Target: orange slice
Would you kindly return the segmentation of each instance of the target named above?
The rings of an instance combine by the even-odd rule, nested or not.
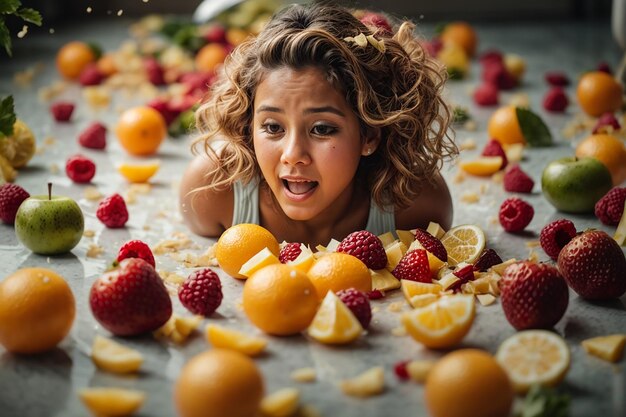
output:
[[[464,171],[472,175],[481,176],[489,176],[497,172],[501,169],[503,160],[501,156],[484,156],[468,161],[461,161],[459,167]]]
[[[92,411],[97,416],[118,417],[131,415],[140,408],[145,400],[145,392],[115,388],[87,388],[79,391],[79,397],[88,409]]]
[[[582,345],[586,352],[609,362],[617,362],[621,359],[626,343],[626,334],[613,334],[615,335],[601,336],[588,339],[582,341]]]
[[[120,164],[117,168],[119,173],[126,178],[129,182],[136,183],[145,183],[160,169],[160,160],[152,160],[152,161],[139,163],[133,162],[125,162]]]
[[[320,307],[307,331],[312,338],[322,343],[329,344],[345,344],[351,342],[359,337],[364,330],[358,320],[347,306],[337,297],[333,291],[328,291]]]
[[[404,313],[401,320],[408,333],[417,341],[430,348],[446,348],[458,344],[469,331],[475,316],[475,306],[474,297],[470,295],[457,295],[443,297],[423,307]]]
[[[521,393],[527,392],[531,385],[537,384],[553,386],[559,383],[565,376],[569,368],[570,360],[570,351],[564,339],[555,333],[544,330],[528,330],[518,332],[504,341],[500,346],[496,355],[496,359],[507,372],[516,392]]]
[[[469,224],[467,225],[460,225],[451,229],[445,234],[441,240],[448,254],[448,264],[453,267],[461,262],[473,263],[480,255],[484,249],[486,242],[486,238],[484,232],[477,226]]]
[[[143,358],[140,352],[122,345],[110,339],[97,335],[96,336],[93,343],[91,355],[92,361],[96,364],[98,368],[111,372],[121,374],[133,373],[138,371],[142,364]]]
[[[206,329],[206,337],[208,342],[215,348],[222,348],[234,350],[249,356],[256,356],[263,352],[267,345],[267,341],[262,338],[251,336],[235,330],[227,329],[223,327],[215,325],[208,325]]]

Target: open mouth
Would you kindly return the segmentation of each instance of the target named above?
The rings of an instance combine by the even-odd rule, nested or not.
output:
[[[318,186],[318,182],[314,181],[290,181],[283,179],[283,184],[286,189],[291,193],[295,195],[302,195],[307,193],[311,191]]]

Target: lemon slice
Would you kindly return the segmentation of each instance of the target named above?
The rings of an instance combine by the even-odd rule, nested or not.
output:
[[[239,274],[243,275],[246,278],[250,277],[252,274],[266,266],[280,263],[279,259],[271,252],[269,248],[265,247],[246,262],[242,265],[240,271],[239,269]]]
[[[401,289],[403,294],[408,302],[413,297],[417,295],[432,294],[439,295],[443,290],[442,286],[435,281],[434,283],[426,283],[408,280],[403,279],[401,282]]]
[[[609,362],[617,362],[621,359],[626,343],[626,334],[613,334],[615,335],[601,336],[588,339],[582,341],[582,345],[586,352]]]
[[[484,156],[473,160],[460,162],[460,168],[464,171],[472,175],[481,176],[488,176],[493,174],[500,170],[502,166],[503,158],[500,156]]]
[[[145,392],[115,388],[87,388],[79,391],[79,397],[88,409],[98,416],[117,417],[126,416],[130,415],[140,408],[145,400]]]
[[[153,161],[141,162],[142,163],[126,162],[122,163],[117,166],[118,172],[130,182],[135,183],[146,183],[160,168],[160,160],[151,160]]]
[[[500,346],[496,355],[496,359],[507,372],[516,392],[521,393],[527,392],[531,385],[537,384],[553,386],[559,383],[564,377],[568,370],[570,362],[570,351],[564,339],[555,333],[544,330],[528,330],[518,332],[504,341]]]
[[[322,343],[329,344],[343,344],[348,343],[358,338],[363,331],[362,327],[358,320],[347,306],[337,297],[333,291],[328,291],[312,322],[307,331],[312,338]]]
[[[208,325],[206,329],[206,337],[208,342],[215,348],[222,348],[234,350],[249,356],[256,356],[263,352],[267,345],[267,341],[265,339],[248,335],[244,333],[234,330],[215,325]]]
[[[137,372],[142,364],[143,358],[140,352],[122,345],[110,339],[97,335],[94,339],[91,356],[92,360],[99,368],[110,372],[122,374]]]
[[[408,333],[417,341],[430,348],[446,348],[458,344],[469,331],[475,316],[475,304],[473,295],[455,295],[440,298],[423,307],[412,310],[403,314],[401,320]]]
[[[468,224],[457,226],[451,229],[445,234],[441,240],[448,254],[448,265],[454,266],[462,262],[473,263],[480,255],[484,249],[486,244],[486,238],[484,232],[477,226]]]
[[[300,405],[300,391],[294,388],[283,388],[263,398],[260,405],[260,410],[262,415],[268,417],[284,417],[293,416],[296,412]]]

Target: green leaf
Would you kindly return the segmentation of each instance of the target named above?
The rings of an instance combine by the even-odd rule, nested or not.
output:
[[[0,101],[0,136],[13,136],[13,126],[16,120],[16,116],[14,110],[14,102],[12,96],[8,96]]]
[[[459,106],[455,106],[453,109],[453,123],[463,123],[471,119],[471,117],[467,109],[463,107]]]
[[[102,56],[103,52],[103,51],[102,47],[98,44],[94,42],[86,42],[86,43],[90,49],[91,49],[95,56],[96,61],[97,60]]]
[[[15,13],[15,15],[21,18],[27,22],[34,24],[41,27],[42,19],[41,14],[37,11],[33,9],[29,8],[22,8]]]
[[[538,115],[527,109],[516,107],[516,113],[522,133],[528,145],[535,147],[547,147],[553,145],[552,136],[550,131],[544,122]]]
[[[18,0],[0,0],[0,14],[11,14],[15,13],[21,4],[22,3]]]
[[[570,396],[566,394],[559,394],[553,389],[536,384],[532,386],[525,398],[523,403],[521,413],[517,416],[522,417],[567,417],[569,414]]]
[[[11,49],[11,40],[9,31],[4,22],[4,18],[0,15],[0,45],[4,47],[6,51],[7,55],[12,56]]]

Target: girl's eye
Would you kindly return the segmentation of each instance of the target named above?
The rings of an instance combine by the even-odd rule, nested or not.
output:
[[[280,125],[273,123],[266,123],[261,126],[263,132],[267,133],[268,134],[273,135],[281,133],[281,129]]]
[[[336,127],[328,125],[322,124],[318,124],[320,125],[315,125],[313,128],[313,133],[317,135],[324,136],[328,136],[333,134],[339,130]]]

